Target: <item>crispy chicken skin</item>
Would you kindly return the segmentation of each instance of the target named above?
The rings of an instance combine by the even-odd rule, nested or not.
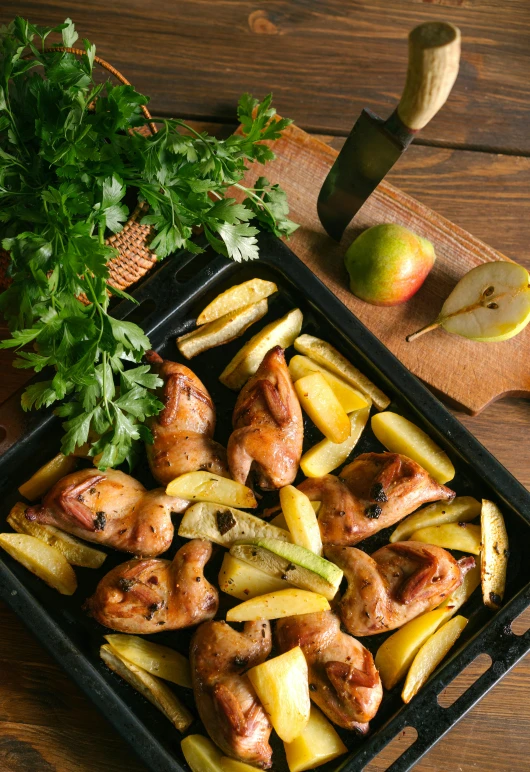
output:
[[[189,627],[214,617],[218,607],[218,591],[204,578],[204,567],[212,553],[211,543],[203,540],[193,540],[181,547],[172,561],[160,559],[133,559],[112,569],[99,583],[93,596],[86,601],[85,608],[100,624],[123,633],[147,634]]]
[[[246,485],[250,472],[255,472],[257,486],[267,490],[278,489],[293,482],[297,473],[302,451],[303,435],[303,422],[301,408],[285,361],[284,350],[277,345],[267,353],[256,373],[243,387],[237,400],[233,416],[234,430],[228,441],[228,460],[233,479]]]
[[[406,541],[387,545],[378,550],[371,556],[354,547],[328,547],[325,551],[326,557],[335,563],[343,570],[348,581],[348,587],[337,606],[343,625],[350,634],[357,636],[367,636],[395,629],[424,612],[435,608],[452,592],[459,587],[465,574],[476,563],[472,557],[466,557],[457,562],[449,552],[439,547],[412,541]]]
[[[230,757],[264,769],[271,768],[272,749],[269,743],[271,725],[246,673],[248,669],[265,661],[272,650],[270,624],[266,621],[246,622],[243,632],[238,632],[223,621],[202,623],[194,635],[189,649],[195,701],[201,719],[210,736],[223,752]]]
[[[92,468],[80,470],[64,477],[55,484],[43,499],[42,505],[29,507],[26,511],[27,519],[54,526],[83,539],[111,547],[118,550],[144,556],[156,556],[167,550],[172,542],[174,530],[171,518],[172,512],[183,512],[190,503],[178,498],[167,496],[163,489],[147,491],[141,483],[123,472],[110,469],[104,472]]]
[[[331,611],[294,616],[278,620],[276,624],[276,640],[281,653],[297,646],[302,648],[308,664],[311,698],[332,722],[342,727],[362,733],[368,732],[368,723],[376,714],[382,698],[382,684],[371,653],[356,639],[341,631],[339,617]]]
[[[165,406],[159,415],[149,420],[148,424],[153,436],[153,443],[146,443],[147,455],[152,474],[159,483],[166,485],[173,479],[186,472],[204,470],[229,478],[225,449],[218,443],[212,439],[215,427],[215,408],[207,389],[191,369],[183,365],[163,359],[153,351],[148,351],[146,358],[163,380],[164,384],[160,397]]]
[[[405,456],[394,453],[379,453],[370,452],[361,455],[343,469],[339,477],[331,475],[306,480],[298,486],[311,500],[322,502],[318,517],[323,543],[331,545],[354,545],[371,535],[397,522],[427,502],[439,500],[451,501],[456,495],[453,491],[437,482],[417,463]]]

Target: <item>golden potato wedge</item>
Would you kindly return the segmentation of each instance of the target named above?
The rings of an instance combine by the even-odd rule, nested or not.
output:
[[[468,620],[461,616],[456,616],[441,627],[427,640],[419,650],[414,659],[408,673],[402,693],[403,702],[408,703],[425,683],[447,654],[461,634],[467,624]]]
[[[290,588],[269,593],[248,600],[230,609],[226,615],[226,620],[230,622],[237,622],[254,621],[262,619],[269,620],[302,614],[329,610],[330,606],[326,598],[316,593],[296,588]]]
[[[414,658],[422,646],[451,615],[451,611],[446,607],[427,612],[409,621],[384,641],[378,650],[375,659],[375,664],[381,678],[384,688],[390,690],[404,678],[411,665]]]
[[[497,609],[501,606],[505,590],[509,545],[503,516],[498,507],[491,501],[483,500],[481,515],[482,542],[481,565],[481,581],[484,604],[490,608]]]
[[[231,341],[242,335],[252,324],[264,317],[268,309],[268,303],[266,299],[231,312],[220,318],[206,324],[176,339],[177,346],[184,357],[190,359],[205,351]]]
[[[350,432],[350,420],[328,383],[320,372],[316,372],[296,380],[294,387],[302,407],[319,430],[333,443],[343,443],[348,439]]]
[[[111,646],[122,658],[153,675],[186,688],[192,688],[191,675],[189,661],[185,657],[175,650],[163,645],[157,644],[135,635],[119,634],[109,634],[104,637]]]
[[[289,588],[293,585],[277,576],[273,576],[230,554],[225,554],[218,578],[219,588],[224,592],[240,600],[246,600],[280,590]]]
[[[74,456],[66,456],[60,453],[41,467],[32,477],[19,487],[19,493],[32,502],[37,500],[47,493],[58,480],[75,470],[78,462]]]
[[[279,495],[282,509],[293,543],[302,546],[321,557],[323,548],[320,530],[315,512],[307,496],[292,485],[288,485],[281,489]]]
[[[347,749],[333,726],[315,705],[311,704],[310,714],[308,722],[298,737],[284,745],[287,761],[290,772],[304,772],[324,764],[346,753]]]
[[[256,772],[256,767],[245,763],[241,761],[230,758],[226,756],[222,756],[220,763],[220,772]]]
[[[180,732],[185,732],[194,720],[192,715],[166,683],[126,659],[115,649],[109,644],[103,644],[100,649],[100,657],[108,667],[125,680],[165,715]]]
[[[411,535],[410,540],[430,544],[448,549],[457,550],[470,553],[476,555],[480,554],[481,536],[481,530],[480,526],[463,522],[465,523],[448,523],[443,525],[427,527],[420,529]]]
[[[202,735],[190,735],[181,740],[181,749],[186,761],[192,772],[220,772],[223,755],[217,746],[208,738]]]
[[[28,505],[18,502],[12,509],[7,519],[8,524],[18,533],[31,535],[50,545],[62,553],[70,564],[88,568],[100,568],[107,557],[106,553],[89,546],[76,538],[51,525],[43,525],[35,521],[30,521],[24,516]]]
[[[441,609],[445,609],[450,612],[450,616],[453,616],[466,602],[481,583],[481,572],[480,559],[477,557],[475,567],[469,570],[465,575],[461,585],[437,608]]]
[[[455,474],[455,468],[447,455],[425,432],[403,416],[387,411],[373,416],[371,420],[371,427],[376,437],[389,451],[402,454],[412,459],[422,466],[438,482],[444,484],[452,480]]]
[[[393,543],[410,539],[411,535],[416,531],[426,527],[442,525],[448,523],[469,522],[479,516],[481,511],[481,504],[475,498],[468,496],[457,497],[450,503],[440,501],[431,504],[421,509],[400,522],[390,537],[390,542]]]
[[[276,732],[284,742],[291,742],[302,733],[309,720],[310,712],[310,703],[308,677],[308,669],[305,657],[300,647],[296,647],[284,653],[250,669],[247,674]]]
[[[277,285],[273,282],[260,279],[252,279],[240,284],[232,287],[220,294],[210,303],[206,306],[197,319],[196,324],[199,326],[209,323],[242,308],[259,302],[265,299],[277,291]]]
[[[283,529],[288,530],[288,528],[283,512],[281,512],[273,518],[270,522],[270,524]],[[321,501],[310,501],[311,505],[317,516],[321,506]]]
[[[166,488],[167,495],[177,497],[191,501],[205,501],[229,507],[253,508],[258,505],[251,489],[237,482],[206,471],[195,471],[185,473],[171,481]]]
[[[77,588],[77,579],[74,571],[64,556],[55,548],[29,534],[3,533],[0,537],[0,546],[14,559],[53,588],[63,595],[72,595]]]
[[[380,410],[385,410],[390,403],[390,399],[373,383],[330,344],[314,336],[305,334],[298,337],[294,342],[295,349],[342,378],[368,398]]]
[[[223,507],[211,502],[200,502],[189,507],[186,511],[180,524],[178,532],[179,536],[190,539],[200,538],[209,540],[222,546],[229,547],[239,540],[247,538],[266,537],[287,541],[291,541],[291,535],[287,529],[279,528],[264,520],[249,513],[229,507]]]
[[[244,345],[225,368],[218,379],[227,387],[237,391],[245,384],[249,377],[255,374],[265,355],[270,349],[278,345],[284,348],[289,347],[300,332],[303,320],[302,312],[298,309],[294,309],[282,318],[274,321],[267,325]]]
[[[361,409],[371,404],[371,400],[341,378],[337,376],[308,357],[300,355],[296,355],[291,358],[289,365],[289,370],[293,382],[305,376],[315,372],[320,372],[323,376],[333,391],[346,413]]]
[[[327,439],[322,440],[307,451],[301,458],[300,466],[306,477],[320,477],[329,473],[343,464],[355,447],[367,423],[370,411],[370,406],[352,412],[349,416],[350,426],[349,437],[342,443],[334,443]]]

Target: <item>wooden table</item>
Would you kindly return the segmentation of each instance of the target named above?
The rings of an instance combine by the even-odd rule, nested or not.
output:
[[[530,134],[528,130],[530,91],[530,7],[526,0],[351,0],[181,0],[90,2],[76,4],[67,0],[3,0],[0,23],[6,23],[17,13],[39,24],[57,23],[72,15],[82,35],[97,43],[98,53],[123,71],[139,90],[151,95],[154,115],[182,117],[208,124],[210,131],[224,131],[235,122],[236,99],[243,90],[261,96],[273,90],[278,111],[339,147],[362,107],[368,105],[386,117],[397,101],[404,80],[407,31],[416,24],[429,19],[448,19],[462,29],[463,47],[460,75],[451,98],[390,175],[390,181],[509,256],[530,268],[528,198],[530,187]],[[5,606],[0,606],[0,770],[7,772],[108,772],[144,770],[126,745],[44,651],[25,627]],[[418,772],[520,772],[527,770],[530,747],[530,662],[527,658],[417,765]],[[467,427],[530,489],[529,403],[511,397],[490,407],[478,418],[458,415]],[[9,367],[10,356],[1,353],[0,402],[22,384],[26,375]],[[368,769],[384,770],[393,756],[387,750]],[[469,684],[479,670],[475,669],[463,679]]]

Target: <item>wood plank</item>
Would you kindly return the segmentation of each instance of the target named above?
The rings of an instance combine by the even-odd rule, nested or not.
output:
[[[335,150],[295,126],[290,126],[275,144],[276,159],[267,166],[267,175],[285,187],[291,207],[293,219],[301,224],[290,240],[291,248],[364,324],[415,374],[435,391],[471,413],[478,413],[488,404],[502,396],[530,394],[530,372],[527,365],[530,348],[530,329],[503,343],[477,343],[437,330],[411,343],[406,343],[406,335],[431,322],[456,283],[468,271],[481,263],[506,259],[503,255],[385,181],[376,190],[363,206],[347,229],[340,245],[328,237],[319,221],[316,210],[317,194],[336,156]],[[438,260],[420,291],[404,305],[383,308],[359,301],[349,290],[343,259],[347,246],[366,228],[384,222],[399,223],[432,241]],[[261,165],[254,163],[245,177],[250,185],[261,172]]]
[[[446,107],[421,134],[423,139],[460,145],[465,144],[530,153],[530,135],[527,129],[527,108],[530,86],[527,75],[530,69],[530,17],[526,0],[510,0],[501,5],[493,0],[439,0],[435,3],[421,0],[320,0],[316,2],[234,0],[161,0],[154,5],[141,0],[95,1],[73,5],[69,0],[3,0],[0,21],[6,22],[17,13],[39,24],[59,23],[72,14],[83,36],[96,43],[99,54],[113,62],[140,89],[151,96],[154,113],[233,120],[238,97],[244,89],[261,96],[273,90],[279,111],[310,131],[344,134],[350,130],[362,107],[369,106],[384,117],[393,110],[404,84],[407,54],[406,36],[411,28],[425,20],[446,19],[461,27],[463,42],[461,73]]]

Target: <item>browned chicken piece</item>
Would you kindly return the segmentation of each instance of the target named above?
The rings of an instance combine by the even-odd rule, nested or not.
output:
[[[250,472],[255,472],[257,486],[267,490],[278,489],[293,482],[296,476],[302,452],[303,434],[303,420],[300,405],[285,361],[284,350],[277,345],[267,353],[256,373],[243,387],[236,402],[233,417],[234,430],[228,442],[228,460],[233,479],[246,485]]]
[[[55,526],[82,539],[111,547],[118,550],[144,556],[156,556],[166,551],[171,544],[174,532],[171,514],[182,512],[189,506],[189,502],[166,495],[163,489],[147,491],[141,483],[123,472],[110,469],[104,472],[92,468],[80,470],[65,476],[54,485],[44,498],[42,504],[27,508],[25,517],[40,523]]]
[[[397,522],[426,503],[438,500],[450,501],[456,496],[453,491],[435,481],[419,464],[407,457],[396,453],[379,453],[370,452],[361,455],[343,469],[339,477],[331,475],[306,480],[298,486],[311,500],[322,502],[318,517],[323,544],[354,545],[371,535]]]
[[[160,559],[133,559],[112,569],[99,583],[93,596],[86,601],[85,608],[100,624],[123,633],[147,634],[189,627],[214,617],[218,607],[218,591],[204,578],[204,567],[212,553],[211,543],[203,540],[193,540],[181,547],[172,561]]]
[[[281,653],[297,646],[301,647],[307,660],[311,698],[332,722],[342,727],[365,734],[368,730],[368,723],[377,713],[383,694],[381,681],[371,653],[356,639],[341,631],[339,617],[330,610],[280,619],[276,624],[276,639]]]
[[[216,423],[215,408],[207,389],[191,369],[181,364],[163,359],[153,351],[148,351],[145,357],[164,381],[164,385],[160,396],[165,406],[159,415],[149,420],[148,424],[153,436],[153,443],[146,443],[147,455],[152,474],[159,483],[165,485],[183,473],[200,470],[205,470],[229,478],[225,449],[218,443],[212,439]]]
[[[348,587],[337,606],[343,624],[349,633],[356,636],[372,635],[397,628],[424,612],[435,608],[452,592],[460,586],[464,576],[475,564],[474,557],[465,557],[458,561],[448,552],[440,547],[412,541],[406,541],[387,545],[378,550],[371,556],[354,547],[328,547],[325,551],[326,557],[335,563],[343,570],[348,581]]]
[[[271,725],[246,673],[248,669],[265,661],[270,653],[272,647],[270,625],[267,621],[246,622],[242,633],[238,632],[223,621],[203,623],[194,634],[190,648],[190,660],[195,701],[200,717],[211,738],[227,756],[264,769],[271,768],[272,749],[269,743]]]

